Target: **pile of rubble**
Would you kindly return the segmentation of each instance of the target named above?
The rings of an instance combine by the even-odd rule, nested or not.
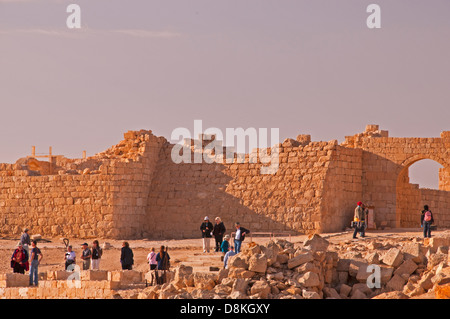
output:
[[[181,265],[168,275],[169,279],[166,284],[147,287],[138,293],[137,298],[164,299],[198,299],[222,299],[226,298],[237,299],[321,299],[325,298],[344,299],[395,298],[450,298],[450,273],[448,247],[450,243],[450,233],[445,236],[425,240],[417,238],[389,239],[370,239],[333,244],[318,235],[312,235],[302,244],[296,245],[284,240],[271,241],[266,246],[253,243],[246,245],[242,252],[230,258],[228,269],[223,269],[216,273],[194,273],[192,267]],[[380,285],[368,285],[374,267],[368,268],[369,265],[377,265],[380,272]]]

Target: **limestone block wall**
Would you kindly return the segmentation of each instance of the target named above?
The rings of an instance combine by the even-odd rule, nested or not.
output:
[[[342,145],[348,147],[361,149],[363,153],[363,174],[362,183],[363,201],[375,206],[375,220],[377,224],[384,221],[391,227],[408,227],[413,224],[417,227],[417,224],[412,222],[412,217],[408,215],[414,205],[413,212],[420,208],[420,197],[407,185],[410,181],[405,181],[409,167],[416,162],[423,159],[433,159],[445,167],[440,170],[440,179],[439,186],[442,191],[448,190],[450,161],[448,154],[450,147],[450,132],[442,132],[440,138],[398,138],[388,137],[387,131],[380,131],[376,125],[369,125],[363,133],[348,137]],[[440,196],[449,197],[450,192],[443,192]]]
[[[337,232],[349,227],[354,215],[354,210],[358,201],[363,201],[362,180],[363,175],[362,152],[360,149],[353,149],[335,145],[324,185],[324,197],[321,203],[322,221],[322,231],[327,232]]]
[[[337,142],[313,142],[302,144],[288,141],[280,145],[279,168],[275,174],[264,175],[260,173],[261,163],[250,163],[248,154],[244,163],[222,164],[209,164],[205,163],[195,164],[174,164],[170,157],[172,145],[166,146],[157,165],[155,178],[153,179],[148,201],[148,227],[151,237],[160,238],[191,238],[200,236],[199,228],[204,216],[209,216],[212,221],[217,216],[221,217],[230,232],[234,230],[233,226],[236,221],[253,231],[287,231],[310,232],[322,230],[321,204],[324,193],[324,185],[333,150]]]
[[[170,157],[174,145],[146,130],[125,132],[123,141],[87,159],[68,159],[61,156],[52,159],[51,170],[42,163],[27,157],[14,164],[0,164],[0,234],[5,235],[19,235],[24,227],[48,237],[169,238],[200,238],[199,227],[204,217],[221,217],[230,233],[236,220],[254,232],[268,231],[275,232],[287,231],[304,233],[341,231],[350,224],[357,201],[362,201],[374,207],[376,225],[386,222],[391,227],[417,227],[416,213],[425,203],[430,205],[437,217],[438,226],[450,227],[450,191],[450,172],[450,132],[443,132],[440,138],[389,138],[387,131],[380,131],[376,125],[369,125],[365,132],[348,138],[339,146],[336,141],[312,143],[309,135],[299,135],[296,140],[287,139],[279,146],[279,168],[274,174],[261,174],[261,167],[266,166],[257,160],[258,150],[244,156],[244,162],[222,163],[174,163]],[[434,159],[444,166],[440,171],[440,191],[421,190],[408,183],[408,166],[424,158]],[[200,149],[200,155],[208,150]]]
[[[31,233],[38,233],[48,237],[56,237],[60,236],[75,237],[141,238],[145,235],[146,208],[149,189],[161,146],[167,141],[162,138],[158,138],[146,132],[125,132],[125,140],[112,148],[113,152],[98,155],[85,161],[66,161],[70,167],[59,167],[59,175],[48,175],[36,176],[36,172],[15,164],[0,164],[0,234],[5,235],[19,235],[24,227],[28,227]],[[95,165],[96,172],[84,172],[86,162],[90,163],[92,169]]]

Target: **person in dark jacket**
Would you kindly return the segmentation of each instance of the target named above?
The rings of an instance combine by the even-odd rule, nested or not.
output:
[[[122,266],[122,270],[132,270],[132,266],[134,263],[134,256],[132,251],[130,247],[128,242],[123,242],[122,246],[121,253],[120,261]]]
[[[163,284],[167,281],[166,272],[170,267],[170,257],[165,246],[161,246],[160,248],[160,252],[156,255],[157,267],[155,274],[156,283],[159,284]],[[153,283],[153,278],[152,281]]]
[[[223,242],[223,237],[226,231],[226,229],[223,223],[220,218],[221,217],[216,217],[215,220],[215,224],[213,227],[212,235],[213,234],[215,238],[216,247],[215,245],[215,252],[219,252],[221,248],[222,240]]]
[[[157,269],[158,270],[169,270],[170,264],[170,257],[168,253],[165,249],[165,246],[161,246],[160,248],[160,252],[156,255]]]
[[[236,222],[235,225],[236,231],[234,240],[234,244],[235,252],[236,254],[240,252],[242,243],[244,241],[245,237],[251,231],[243,227],[241,227],[239,222]]]
[[[200,227],[200,229],[202,233],[203,247],[203,251],[204,253],[207,252],[209,253],[210,249],[210,239],[212,236],[213,226],[211,222],[209,220],[208,216],[205,216],[204,220]]]
[[[424,205],[424,210],[422,210],[421,217],[421,227],[423,227],[423,232],[424,238],[431,238],[431,226],[434,222],[434,218],[432,213],[428,205]]]

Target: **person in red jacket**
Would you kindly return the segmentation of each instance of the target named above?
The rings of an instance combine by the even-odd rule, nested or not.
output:
[[[29,269],[28,255],[27,250],[23,249],[22,243],[19,243],[13,254],[11,258],[11,267],[13,268],[13,272],[15,273],[19,273],[24,274],[26,270],[27,272]]]

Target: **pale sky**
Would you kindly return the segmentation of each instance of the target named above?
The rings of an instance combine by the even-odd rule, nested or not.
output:
[[[370,0],[310,0],[169,0],[163,1],[141,0],[0,0],[0,162],[13,162],[31,152],[31,146],[35,145],[38,152],[47,152],[50,145],[54,153],[79,158],[85,149],[89,156],[118,143],[127,130],[149,129],[169,139],[172,131],[179,126],[193,130],[193,121],[201,118],[204,127],[280,128],[280,140],[300,134],[311,134],[314,141],[338,139],[364,131],[365,124],[378,124],[394,137],[436,137],[444,130],[450,130],[449,86],[450,72],[450,0]],[[81,6],[81,30],[68,30],[66,8],[71,2]],[[368,29],[366,8],[371,2],[381,6],[381,29]],[[429,168],[421,170],[426,183],[436,180]]]

